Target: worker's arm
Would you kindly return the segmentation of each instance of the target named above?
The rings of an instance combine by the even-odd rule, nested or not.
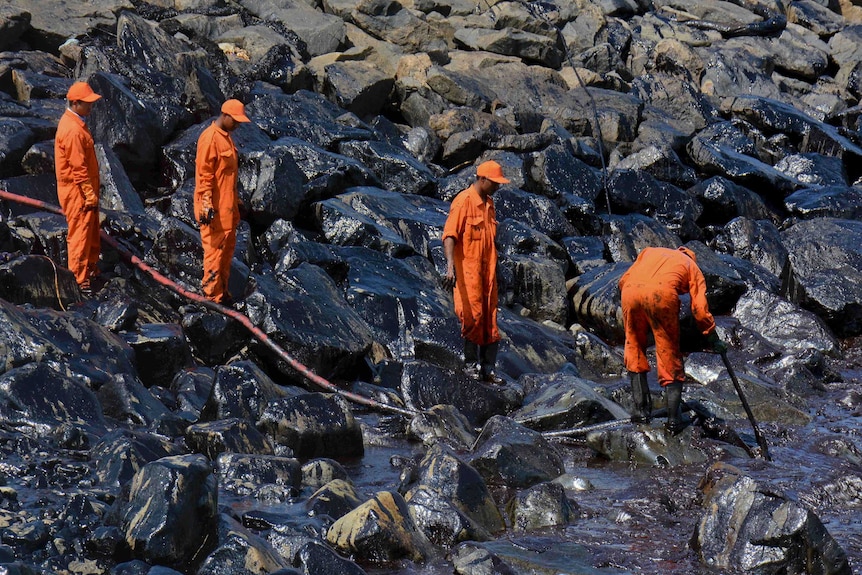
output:
[[[717,333],[714,318],[709,310],[706,295],[706,283],[703,275],[695,263],[690,264],[689,275],[690,279],[689,286],[691,301],[692,313],[698,326],[706,337],[711,349],[714,353],[726,353],[727,349],[727,345],[720,339]]]
[[[199,195],[200,199],[199,213],[195,215],[201,225],[208,225],[216,215],[213,205],[213,192],[215,184],[215,173],[218,154],[212,137],[199,139],[196,155],[196,191]]]
[[[446,272],[444,278],[443,285],[448,289],[453,288],[456,282],[454,258],[455,246],[455,237],[449,236],[443,239],[444,252],[447,264]]]

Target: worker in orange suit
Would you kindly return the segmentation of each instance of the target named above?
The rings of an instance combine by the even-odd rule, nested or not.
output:
[[[691,298],[691,310],[697,325],[716,353],[724,353],[728,347],[718,338],[714,319],[708,308],[705,279],[696,262],[696,256],[693,251],[685,247],[674,249],[647,246],[639,255],[634,263],[619,280],[625,332],[624,360],[630,376],[635,408],[632,420],[636,422],[650,422],[652,404],[646,375],[650,368],[646,353],[648,330],[652,330],[655,339],[658,381],[665,390],[668,414],[665,428],[673,434],[678,434],[684,427],[680,411],[682,387],[685,375],[680,347],[679,295],[689,293]]]
[[[465,370],[469,376],[494,384],[500,384],[504,381],[496,374],[495,367],[500,338],[497,322],[498,291],[496,274],[497,254],[495,243],[497,225],[495,208],[492,196],[501,185],[509,183],[498,162],[488,161],[478,165],[475,181],[453,199],[443,233],[444,252],[447,264],[443,285],[454,289],[455,311],[461,322],[461,334],[464,339],[464,354]]]
[[[78,286],[85,295],[91,295],[91,279],[99,274],[97,265],[100,252],[99,208],[100,175],[93,139],[86,125],[86,118],[90,113],[94,103],[101,98],[86,82],[79,81],[72,84],[66,95],[68,106],[59,122],[55,138],[55,168],[58,198],[68,225],[67,242],[68,266],[74,275]]]
[[[219,304],[232,305],[232,300],[228,287],[230,268],[236,242],[236,229],[240,219],[240,202],[237,191],[238,154],[231,135],[240,123],[250,122],[242,103],[234,98],[223,102],[220,116],[201,133],[197,144],[194,200],[194,212],[200,225],[203,253],[202,291],[206,298]]]

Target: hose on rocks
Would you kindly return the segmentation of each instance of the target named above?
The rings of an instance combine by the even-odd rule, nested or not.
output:
[[[246,328],[254,338],[271,350],[278,357],[307,380],[324,390],[340,395],[349,401],[377,410],[389,412],[409,417],[417,415],[417,411],[386,404],[342,389],[326,379],[316,374],[289,354],[256,326],[243,314],[233,309],[211,301],[202,296],[183,287],[159,272],[126,249],[104,231],[100,230],[101,239],[113,248],[127,261],[150,276],[153,280],[177,294],[206,308],[235,320]],[[46,202],[0,190],[0,199],[14,202],[63,216],[62,208]]]

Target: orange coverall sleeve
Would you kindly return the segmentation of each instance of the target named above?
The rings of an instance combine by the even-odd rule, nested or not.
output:
[[[196,169],[196,211],[195,216],[199,218],[203,210],[213,207],[213,194],[215,187],[216,169],[218,156],[212,133],[208,131],[203,134],[197,146],[195,171]]]
[[[464,213],[464,203],[463,199],[460,195],[453,200],[450,208],[450,212],[445,223],[442,238],[444,240],[449,237],[455,239],[456,243],[461,241],[461,237],[463,233],[465,220]]]
[[[689,291],[691,299],[691,309],[696,322],[703,335],[707,335],[715,329],[715,323],[714,318],[709,310],[706,295],[706,283],[702,272],[694,262],[689,262]]]

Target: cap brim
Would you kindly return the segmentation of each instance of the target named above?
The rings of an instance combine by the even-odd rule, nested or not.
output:
[[[102,98],[102,96],[98,94],[94,93],[91,94],[85,97],[79,98],[78,100],[83,102],[92,103]]]
[[[237,122],[243,123],[250,122],[252,121],[245,115],[243,114],[228,114],[228,115]]]
[[[487,179],[493,182],[500,184],[506,184],[510,183],[510,180],[504,177],[498,177],[496,178],[492,177],[488,177],[486,176]]]

